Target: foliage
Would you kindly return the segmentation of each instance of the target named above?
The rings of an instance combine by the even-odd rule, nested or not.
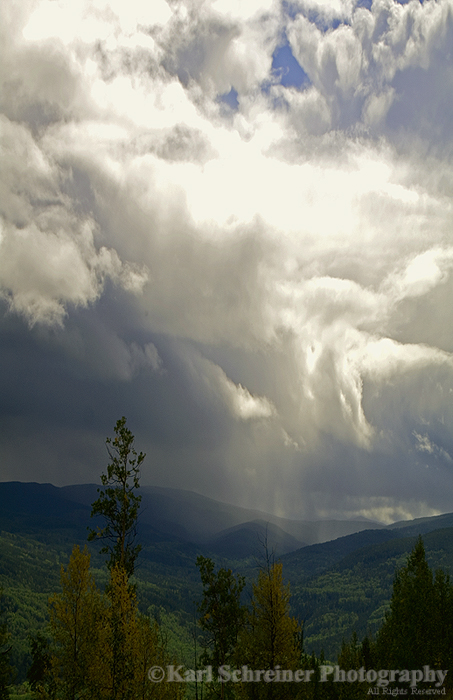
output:
[[[10,636],[4,616],[3,605],[3,589],[0,589],[0,602],[1,608],[0,612],[1,616],[0,623],[0,700],[7,700],[9,697],[8,687],[11,681],[12,671],[13,670],[10,661],[10,650],[11,652]]]
[[[108,596],[110,605],[109,612],[109,626],[106,640],[106,646],[109,652],[109,660],[108,667],[110,671],[108,686],[109,691],[108,696],[114,700],[118,699],[127,700],[133,697],[133,688],[135,667],[136,627],[136,603],[134,590],[129,587],[125,570],[116,564],[111,571],[111,579],[108,591]]]
[[[17,682],[24,682],[31,661],[29,634],[35,635],[38,631],[45,632],[48,621],[48,600],[50,595],[59,590],[59,572],[62,563],[67,568],[72,546],[68,551],[68,543],[57,531],[52,538],[48,532],[45,545],[34,536],[30,536],[1,532],[0,537],[0,571],[5,590],[5,607],[8,617],[8,627],[11,634],[11,662],[17,670]],[[184,653],[183,660],[192,663],[191,634],[194,601],[202,592],[195,560],[198,551],[195,547],[169,542],[165,544],[167,555],[163,564],[161,557],[163,546],[159,543],[156,547],[146,546],[143,551],[144,555],[134,579],[139,610],[143,613],[149,612],[159,620],[159,626],[164,630],[171,629],[168,633],[169,650],[180,659],[180,652]],[[98,587],[101,591],[108,585],[109,572],[103,563],[103,559],[93,546],[91,554],[91,571]],[[79,546],[83,551],[84,542],[81,537]],[[185,640],[183,649],[180,642],[181,638]]]
[[[338,658],[338,664],[341,669],[345,670],[374,669],[376,665],[374,651],[374,645],[369,637],[365,637],[362,643],[359,642],[356,632],[354,632],[349,642],[343,641],[341,649]],[[362,682],[344,683],[339,683],[336,691],[340,700],[357,700],[368,697],[371,684],[363,681]]]
[[[149,667],[157,663],[163,667],[175,662],[168,653],[157,624],[138,612],[135,589],[130,585],[125,570],[116,565],[110,571],[110,582],[106,593],[102,594],[97,589],[89,568],[90,554],[76,546],[73,551],[67,569],[61,568],[61,593],[53,595],[50,600],[50,625],[51,641],[50,648],[41,642],[36,645],[33,657],[36,662],[34,676],[41,676],[45,682],[34,685],[40,698],[54,697],[60,700],[74,700],[82,697],[87,700],[133,700],[153,698],[157,700],[179,700],[182,691],[178,684],[163,683],[159,685],[152,684],[148,678]],[[49,651],[52,686],[46,671]]]
[[[163,683],[156,685],[149,680],[148,673],[151,666],[157,665],[163,668],[176,661],[168,654],[165,641],[160,634],[158,625],[147,617],[139,614],[137,604],[135,589],[129,585],[125,570],[116,565],[111,572],[111,581],[108,588],[109,612],[107,632],[103,645],[108,663],[105,673],[105,684],[106,694],[99,694],[100,698],[106,697],[110,700],[147,700],[153,698],[157,700],[178,700],[182,695],[182,690],[177,683]]]
[[[383,624],[377,635],[376,652],[378,661],[386,668],[390,668],[387,664],[392,663],[396,667],[413,669],[420,668],[427,664],[434,668],[452,669],[453,629],[453,590],[448,577],[440,570],[434,576],[426,560],[424,544],[420,536],[404,567],[398,571],[395,576],[390,607]]]
[[[375,639],[390,604],[395,568],[402,569],[407,563],[407,558],[416,543],[416,537],[394,539],[350,553],[332,567],[327,560],[322,565],[331,567],[310,579],[309,553],[313,548],[318,555],[323,546],[304,548],[304,568],[295,565],[293,555],[286,555],[282,558],[284,578],[291,581],[291,613],[304,621],[304,644],[310,655],[303,660],[302,668],[315,668],[320,663],[322,646],[329,663],[334,664],[341,649],[342,639],[351,639],[351,632],[356,629],[360,641],[370,629]],[[4,602],[11,639],[11,661],[18,671],[18,682],[25,680],[27,669],[31,662],[28,634],[41,630],[46,634],[48,596],[58,589],[59,569],[62,562],[67,567],[72,544],[79,541],[83,550],[83,534],[70,529],[42,529],[34,523],[32,531],[0,532],[0,573],[5,592]],[[193,602],[202,598],[202,586],[195,560],[199,553],[209,556],[209,550],[179,541],[149,540],[144,545],[134,579],[138,610],[158,619],[161,642],[163,632],[167,637],[167,653],[189,668],[194,668],[193,632]],[[427,562],[432,570],[441,567],[446,572],[453,571],[453,528],[428,533],[424,538]],[[436,629],[452,650],[453,645],[448,632],[451,616],[448,612],[449,589],[445,572],[433,574],[433,583],[438,601],[433,608],[439,612]],[[97,549],[93,546],[91,558],[92,573],[101,591],[108,584],[109,574]],[[251,584],[256,572],[242,562],[241,572]],[[328,682],[319,685],[318,697],[324,698],[328,692]],[[223,559],[218,564],[227,569],[233,566],[232,561]],[[343,540],[333,543],[341,553],[343,544]],[[436,668],[452,668],[450,663],[445,666],[436,663]],[[338,695],[340,684],[334,684],[333,689]],[[356,642],[359,650],[364,643]],[[453,676],[453,669],[446,677]]]
[[[266,548],[266,563],[259,571],[257,582],[253,584],[253,595],[250,609],[247,613],[245,626],[240,635],[237,651],[237,666],[245,664],[252,669],[273,669],[277,668],[295,671],[301,667],[302,655],[302,629],[296,619],[290,616],[290,586],[283,583],[282,564],[271,561]],[[266,683],[262,681],[258,683],[245,682],[238,686],[239,697],[257,699],[272,698],[279,699],[296,697],[293,683]]]
[[[453,589],[446,573],[439,569],[434,576],[426,560],[423,540],[419,537],[407,559],[406,565],[396,571],[389,611],[385,615],[385,619],[374,640],[367,635],[360,645],[355,632],[348,643],[344,642],[337,660],[342,669],[421,669],[426,668],[448,670],[444,692],[451,688],[453,625]],[[338,699],[366,698],[372,691],[373,683],[359,683],[338,684],[336,691]],[[407,694],[408,683],[398,680],[390,683],[384,694]],[[429,682],[424,682],[422,694],[429,693],[429,689],[435,686]],[[452,696],[447,692],[446,697]]]
[[[92,516],[103,516],[105,520],[105,526],[96,530],[91,529],[87,538],[91,541],[98,538],[107,542],[100,551],[110,555],[108,565],[111,570],[117,564],[126,571],[127,575],[131,576],[134,570],[135,561],[141,549],[141,545],[134,545],[138,513],[141,497],[134,492],[139,488],[140,467],[145,457],[144,453],[137,454],[134,445],[135,438],[126,426],[126,417],[117,420],[114,430],[116,437],[112,440],[109,436],[106,440],[107,451],[111,460],[107,467],[107,474],[101,474],[101,481],[106,490],[98,489],[99,497],[92,505]]]
[[[328,570],[309,580],[303,578],[303,572],[289,567],[289,576],[292,583],[292,608],[297,617],[304,620],[304,644],[306,649],[319,655],[323,648],[328,659],[335,659],[339,653],[343,639],[348,639],[354,628],[361,639],[371,632],[374,636],[382,624],[390,602],[395,569],[404,565],[408,555],[415,544],[416,537],[395,539],[359,550],[347,556]],[[446,563],[453,562],[453,539],[445,540],[441,532],[428,534],[425,539],[431,543],[433,562],[439,562],[441,553]],[[282,557],[287,574],[286,557]],[[439,541],[443,543],[439,552]]]
[[[34,694],[39,697],[53,696],[55,691],[54,686],[52,670],[52,658],[49,639],[41,630],[33,634],[29,635],[30,646],[31,650],[32,662],[27,672],[27,679]]]
[[[59,697],[70,700],[75,700],[88,685],[90,696],[95,698],[100,674],[104,675],[99,667],[101,659],[93,652],[104,644],[103,633],[106,622],[106,607],[90,572],[90,555],[86,548],[82,552],[77,544],[73,550],[67,569],[61,568],[61,593],[53,595],[49,600],[50,628],[53,641],[53,654],[51,660],[52,668]]]
[[[239,575],[234,575],[231,569],[220,568],[216,573],[214,562],[210,559],[200,555],[197,559],[197,565],[199,569],[203,588],[203,597],[198,606],[200,628],[205,632],[204,646],[205,650],[200,662],[211,665],[215,670],[230,663],[234,657],[238,636],[245,614],[245,610],[241,603],[241,593],[245,585],[245,578]],[[218,690],[216,684],[212,684],[212,691],[219,693],[222,699],[229,690],[225,691],[225,684],[221,683]]]

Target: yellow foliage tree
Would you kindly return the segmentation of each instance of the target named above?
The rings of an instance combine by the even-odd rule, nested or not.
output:
[[[184,689],[177,683],[166,683],[154,684],[149,680],[148,673],[151,666],[158,665],[164,669],[174,661],[169,657],[156,622],[139,614],[134,586],[129,585],[126,571],[117,564],[112,568],[108,596],[110,601],[109,618],[109,637],[107,645],[110,659],[110,690],[109,699],[114,700],[178,700],[184,696]]]
[[[73,550],[67,569],[61,568],[61,593],[53,595],[50,600],[50,624],[52,639],[52,669],[55,681],[56,698],[63,700],[181,700],[185,690],[177,683],[152,683],[148,677],[149,668],[154,664],[164,668],[174,662],[169,656],[160,634],[158,624],[139,614],[134,586],[129,585],[127,572],[117,564],[112,569],[107,593],[101,594],[98,590],[89,569],[90,556],[86,549],[82,552],[77,545]]]
[[[96,586],[90,571],[90,555],[86,548],[82,552],[77,545],[73,550],[67,569],[61,568],[60,578],[62,591],[49,599],[50,615],[50,626],[54,644],[52,659],[52,668],[55,678],[57,694],[63,700],[75,700],[80,697],[96,698],[95,679],[102,675],[102,671],[99,667],[100,660],[95,652],[99,650],[101,637],[106,621],[106,604]]]
[[[257,581],[253,586],[253,598],[246,625],[240,637],[237,653],[237,666],[247,665],[250,670],[290,670],[295,671],[300,667],[301,657],[301,629],[296,619],[290,616],[290,596],[289,585],[283,584],[282,564],[273,562],[266,556],[266,564],[259,572]],[[241,698],[249,698],[253,700],[295,698],[300,686],[290,682],[275,682],[276,674],[272,682],[243,682],[237,686],[237,695]]]

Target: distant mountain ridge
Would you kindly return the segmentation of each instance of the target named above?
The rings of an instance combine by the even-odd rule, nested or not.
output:
[[[163,487],[144,486],[140,488],[142,499],[139,518],[139,529],[143,538],[167,537],[204,545],[216,552],[230,556],[235,549],[242,557],[252,555],[260,540],[267,536],[269,546],[281,555],[308,545],[319,543],[374,527],[379,528],[382,524],[361,520],[322,520],[316,521],[290,520],[257,510],[249,509],[217,501],[193,492]],[[60,487],[32,482],[2,482],[0,486],[0,520],[6,517],[9,523],[19,529],[39,523],[39,527],[78,527],[91,525],[91,505],[98,496],[98,486],[94,484],[85,484]]]
[[[145,486],[140,488],[142,499],[139,520],[139,534],[144,543],[171,540],[196,544],[220,556],[239,559],[255,555],[265,538],[278,557],[293,554],[303,560],[305,547],[326,544],[320,551],[320,566],[328,551],[345,554],[372,542],[383,542],[393,538],[426,533],[439,528],[453,527],[453,513],[400,522],[387,526],[364,519],[346,520],[323,520],[311,521],[286,519],[274,515],[221,502],[193,492],[163,487]],[[32,482],[0,482],[0,528],[11,531],[24,531],[51,528],[74,528],[82,538],[86,535],[86,528],[94,524],[90,517],[92,504],[98,496],[98,485],[84,484],[60,487]],[[316,551],[312,549],[310,562],[316,561]],[[326,558],[332,563],[330,555]]]
[[[386,527],[393,530],[399,529],[404,529],[404,536],[408,536],[421,534],[433,531],[434,530],[453,527],[453,513],[447,513],[439,515],[417,518],[410,521],[398,521]]]

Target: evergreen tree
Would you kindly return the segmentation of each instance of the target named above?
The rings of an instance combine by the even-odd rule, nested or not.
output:
[[[368,636],[360,644],[356,632],[354,631],[349,642],[343,641],[340,653],[338,657],[338,664],[341,669],[347,672],[359,671],[360,668],[366,670],[374,668],[373,659],[373,645]],[[370,686],[366,681],[357,680],[353,682],[338,683],[336,689],[337,695],[340,700],[345,700],[364,699],[368,697]]]
[[[238,636],[244,618],[245,610],[240,601],[241,593],[245,585],[245,579],[241,576],[233,574],[232,570],[221,568],[216,572],[214,562],[210,559],[199,555],[197,562],[203,586],[203,598],[198,607],[200,615],[199,623],[201,628],[205,633],[205,651],[202,657],[202,662],[213,666],[215,677],[220,666],[230,665],[233,660]],[[215,682],[209,685],[210,692],[219,694],[222,699],[231,694],[231,688],[224,683],[219,685]]]
[[[434,578],[426,560],[423,539],[419,537],[414,548],[408,558],[406,566],[396,573],[390,607],[383,624],[377,635],[376,642],[377,661],[382,668],[421,669],[425,665],[439,669],[452,669],[453,615],[453,593],[448,577],[441,571],[437,572]],[[447,677],[447,683],[451,683],[450,672]]]
[[[136,559],[141,549],[141,545],[135,545],[136,528],[141,496],[135,493],[139,486],[140,467],[145,458],[145,453],[137,453],[134,447],[134,437],[131,432],[126,426],[126,417],[117,420],[114,431],[116,435],[114,439],[106,438],[106,446],[111,461],[107,467],[107,474],[101,474],[101,481],[106,490],[98,489],[99,497],[92,505],[92,516],[103,516],[105,523],[104,527],[96,530],[90,529],[88,540],[100,539],[106,542],[101,551],[110,555],[108,565],[111,570],[117,564],[126,571],[128,577],[133,574]]]
[[[446,685],[451,688],[453,684],[453,590],[449,576],[442,570],[440,569],[435,572],[433,590],[434,606],[432,626],[435,631],[435,643],[433,647],[433,655],[434,663],[437,668],[449,669]]]

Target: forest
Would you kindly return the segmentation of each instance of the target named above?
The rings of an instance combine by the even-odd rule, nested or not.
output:
[[[14,532],[1,534],[2,618],[0,629],[0,698],[86,699],[185,698],[258,699],[311,698],[315,699],[360,698],[376,694],[407,695],[440,695],[453,698],[453,587],[445,567],[433,571],[429,558],[449,564],[450,529],[417,537],[391,539],[354,551],[331,566],[292,583],[296,555],[277,558],[265,539],[261,543],[261,552],[252,569],[239,562],[219,562],[192,547],[170,549],[166,543],[155,549],[154,560],[140,570],[142,546],[137,539],[137,516],[140,507],[139,470],[145,455],[135,452],[133,436],[122,418],[115,425],[115,438],[106,440],[110,459],[97,499],[91,506],[96,528],[89,528],[89,545],[74,542],[68,562],[68,533],[60,532],[52,544]],[[322,643],[329,625],[337,630],[329,649]],[[316,636],[309,631],[315,624],[321,646],[315,651]],[[323,611],[316,624],[316,609]],[[322,556],[329,559],[327,546]]]

